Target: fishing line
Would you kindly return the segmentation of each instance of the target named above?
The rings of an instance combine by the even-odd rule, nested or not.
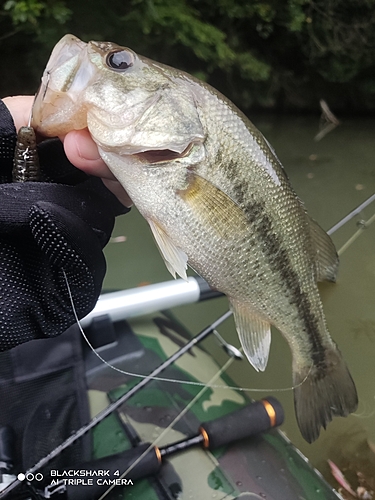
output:
[[[127,478],[126,477],[157,443],[161,441],[168,433],[183,417],[209,388],[231,389],[233,390],[254,392],[271,391],[278,392],[289,391],[302,385],[309,376],[312,369],[312,364],[308,373],[301,383],[290,388],[272,389],[253,389],[241,387],[226,386],[215,384],[214,383],[230,366],[235,359],[230,357],[227,361],[206,384],[200,382],[177,380],[179,379],[170,379],[163,377],[150,377],[155,380],[177,383],[186,383],[190,385],[201,386],[202,388],[199,392],[181,411],[174,419],[148,447],[140,457],[131,464],[123,473],[119,479]],[[74,315],[80,331],[87,344],[99,359],[103,363],[108,367],[116,371],[129,376],[143,378],[148,376],[128,372],[114,366],[102,358],[89,341],[79,321],[76,311],[70,287],[64,269],[63,271]],[[341,255],[375,219],[375,213],[338,251],[338,255]],[[108,489],[98,500],[102,500],[114,489],[115,485],[111,485]],[[364,417],[360,414],[354,415],[360,418]]]
[[[128,469],[124,471],[120,478],[121,479],[125,478],[129,473],[160,440],[172,429],[174,425],[178,423],[181,419],[194,405],[197,401],[204,393],[207,389],[213,387],[213,382],[222,375],[233,362],[235,358],[229,358],[225,364],[219,369],[209,381],[199,392],[181,411],[173,420],[160,434],[150,445],[138,459],[134,461]],[[106,497],[115,486],[113,485],[97,500],[101,500]]]
[[[38,461],[35,465],[26,471],[26,474],[34,473],[44,466],[68,447],[94,427],[117,409],[126,401],[135,394],[136,391],[143,387],[152,379],[163,380],[169,382],[188,383],[183,380],[173,380],[154,376],[153,374],[157,375],[172,363],[212,332],[212,330],[231,315],[231,311],[228,311],[214,322],[194,337],[176,352],[154,369],[152,373],[147,376],[129,373],[124,371],[120,371],[131,376],[140,377],[142,380],[124,394],[106,407],[91,419],[89,423],[80,428],[45,456]],[[218,370],[213,379],[206,383],[193,383],[202,387],[201,393],[209,388],[216,387],[226,389],[241,390],[241,388],[213,384],[212,381],[222,374],[233,361],[231,357],[224,366]],[[71,302],[74,316],[81,332],[83,331],[78,318],[75,307],[69,283],[64,269],[61,270],[65,280],[69,297]],[[21,479],[16,478],[13,482],[9,483],[5,489],[0,492],[0,498],[2,498],[19,486]],[[120,370],[115,367],[104,361],[111,369]],[[88,343],[93,352],[96,354],[95,349]],[[250,391],[253,389],[242,388],[242,390]],[[274,389],[274,391],[281,391],[286,389]],[[262,391],[273,391],[266,389],[262,389]],[[259,388],[254,391],[260,392]],[[309,374],[306,375],[305,381]]]
[[[97,352],[90,342],[83,329],[77,314],[70,286],[64,269],[62,269],[68,292],[74,316],[79,329],[88,346],[101,362],[111,369],[127,376],[136,377],[143,379],[147,378],[151,380],[155,380],[164,382],[181,383],[193,386],[208,387],[218,389],[228,389],[243,392],[287,392],[299,387],[306,381],[312,369],[312,365],[304,379],[297,385],[285,388],[251,388],[223,385],[208,385],[202,382],[178,379],[174,379],[163,377],[139,374],[120,369],[107,361]]]
[[[70,287],[65,271],[62,268],[74,316],[79,329],[88,346],[102,363],[111,369],[125,375],[132,377],[137,377],[143,379],[147,377],[154,380],[178,383],[182,382],[188,385],[205,387],[205,383],[193,381],[186,381],[161,377],[138,374],[123,370],[113,365],[104,359],[95,349],[91,344],[84,331],[77,315]],[[236,390],[242,392],[260,392],[264,391],[279,392],[283,392],[290,391],[301,386],[306,381],[310,374],[312,369],[312,364],[306,376],[298,385],[285,388],[264,388],[264,389],[240,387],[223,385],[211,385],[210,388],[215,388]],[[344,225],[362,210],[375,200],[375,195],[373,195],[326,232],[331,235]],[[339,256],[362,234],[363,230],[369,226],[375,219],[375,214],[344,244],[338,251]],[[47,84],[48,87],[48,79]]]
[[[359,419],[367,419],[373,417],[375,414],[375,410],[374,406],[366,405],[364,402],[363,405],[364,409],[360,412],[352,413],[353,417],[355,417]]]
[[[201,382],[180,380],[162,377],[138,374],[123,370],[113,365],[104,359],[95,349],[91,344],[84,331],[77,315],[69,283],[64,269],[62,269],[66,284],[75,320],[82,335],[89,347],[102,363],[111,369],[125,375],[132,377],[137,377],[143,379],[147,378],[155,380],[177,383],[183,383],[188,385],[206,387],[207,385]],[[307,374],[303,380],[299,384],[285,388],[262,388],[264,389],[240,387],[224,385],[210,385],[211,388],[225,389],[229,389],[241,392],[261,392],[265,391],[274,392],[285,392],[293,390],[303,385],[309,376],[313,366],[311,365]],[[345,224],[367,206],[375,200],[375,193],[335,225],[326,232],[331,236],[334,232]],[[365,226],[361,228],[337,251],[339,256],[356,240],[366,227],[368,227],[375,219],[375,214],[363,225]],[[47,78],[47,86],[48,88],[49,78]]]

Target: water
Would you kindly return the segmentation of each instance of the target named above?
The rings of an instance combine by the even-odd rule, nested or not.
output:
[[[295,445],[328,477],[327,458],[339,464],[346,464],[353,471],[365,469],[373,457],[367,443],[375,443],[375,223],[364,230],[361,235],[342,252],[338,282],[334,284],[323,284],[320,288],[329,329],[346,360],[357,386],[360,401],[357,413],[347,418],[336,418],[311,446],[300,437],[294,414],[292,391],[276,392],[277,388],[291,387],[291,358],[288,346],[279,333],[274,330],[269,364],[265,373],[256,373],[246,361],[234,361],[229,373],[239,386],[257,389],[262,392],[250,392],[251,397],[258,398],[271,394],[279,398],[286,412],[286,420],[283,429]],[[318,117],[288,117],[258,116],[252,119],[276,150],[298,195],[304,202],[309,213],[326,230],[375,192],[375,121],[368,119],[348,119],[317,143],[313,139],[318,130]],[[109,244],[106,250],[108,269],[104,285],[108,289],[130,288],[141,283],[165,281],[171,279],[154,244],[146,223],[133,208],[132,213],[118,219],[113,236],[126,236],[126,242]],[[228,309],[225,298],[209,302],[176,308],[174,313],[193,332],[198,332]],[[333,235],[334,244],[339,250],[358,229],[357,223],[370,218],[375,212],[375,202]],[[239,345],[232,318],[220,328],[220,332],[231,344]],[[206,341],[206,346],[222,364],[227,358],[213,337]]]

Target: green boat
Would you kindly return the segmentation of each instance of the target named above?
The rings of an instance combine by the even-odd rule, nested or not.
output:
[[[250,400],[230,379],[212,357],[200,344],[201,340],[216,331],[218,324],[226,319],[227,314],[195,337],[173,317],[172,307],[215,296],[202,280],[190,277],[188,282],[179,280],[102,295],[94,311],[81,322],[88,342],[82,338],[77,324],[59,338],[32,342],[0,355],[0,392],[4,405],[0,413],[0,456],[1,482],[0,499],[71,499],[202,500],[266,499],[271,500],[336,500],[342,498],[308,462],[277,427],[283,420],[282,406],[272,396],[256,402]],[[241,353],[221,340],[228,355],[228,364]]]

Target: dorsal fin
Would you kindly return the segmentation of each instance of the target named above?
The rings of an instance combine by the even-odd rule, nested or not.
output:
[[[318,281],[328,281],[335,282],[338,271],[339,259],[334,245],[329,235],[320,227],[316,221],[307,216],[310,228],[311,241],[314,247],[316,256],[315,258]]]

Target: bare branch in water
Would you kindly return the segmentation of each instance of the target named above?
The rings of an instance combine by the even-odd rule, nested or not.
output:
[[[341,123],[329,108],[327,103],[322,98],[320,101],[320,106],[322,111],[322,115],[321,115],[319,128],[320,130],[318,134],[314,137],[314,141],[319,141],[326,135],[337,127]]]

